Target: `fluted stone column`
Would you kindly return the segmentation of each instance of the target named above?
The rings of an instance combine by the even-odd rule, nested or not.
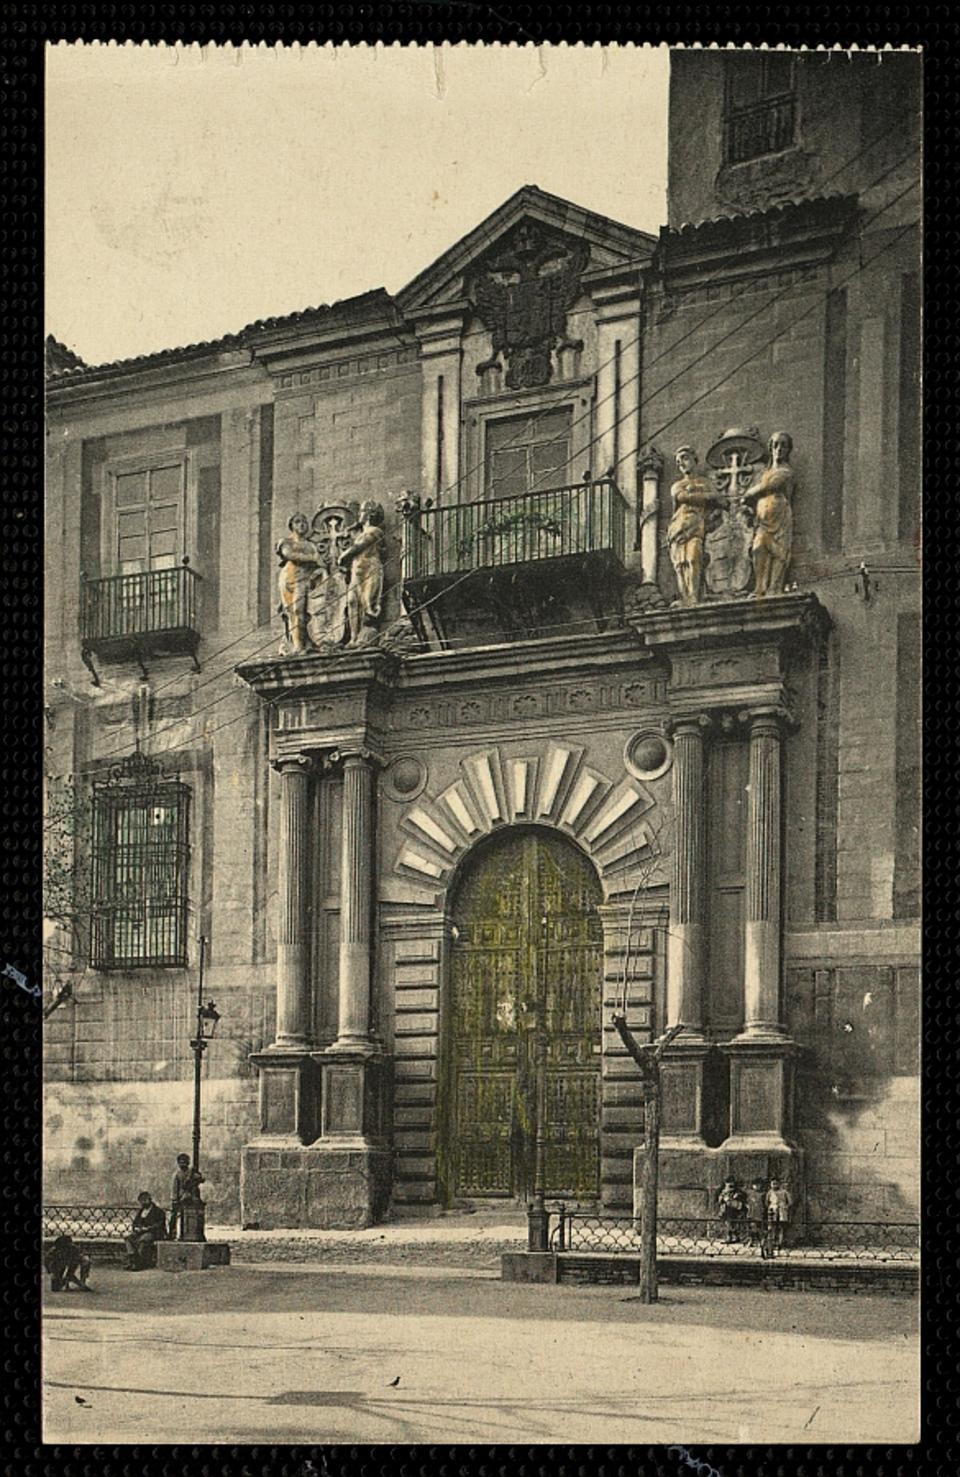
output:
[[[313,763],[307,755],[278,760],[276,767],[281,776],[280,841],[278,876],[279,916],[277,955],[277,1022],[275,1047],[301,1051],[309,1047],[311,1031],[311,1010],[309,964],[310,919],[309,914],[309,776]]]
[[[706,1100],[705,1075],[711,1048],[704,1035],[705,923],[706,884],[705,739],[710,720],[703,715],[677,717],[672,723],[675,830],[670,893],[670,919],[667,942],[667,1026],[680,1024],[684,1028],[665,1053],[661,1066],[661,1146],[665,1164],[675,1152],[685,1159],[706,1149],[703,1131]],[[673,1202],[669,1193],[665,1200],[669,1213],[704,1214],[700,1200]]]
[[[739,1034],[720,1048],[729,1062],[729,1135],[720,1148],[724,1172],[746,1182],[751,1176],[776,1174],[791,1187],[799,1223],[803,1204],[803,1154],[793,1139],[795,1065],[798,1049],[788,1035],[782,1016],[782,908],[781,885],[782,849],[782,711],[771,707],[742,715],[748,724],[749,766],[746,848],[743,1001],[743,1024]]]
[[[339,978],[338,1048],[366,1045],[370,1039],[372,880],[374,858],[375,782],[374,759],[367,751],[345,754],[343,765],[343,796]]]
[[[744,964],[744,1022],[742,1034],[745,1038],[783,1037],[780,979],[781,975],[781,728],[779,716],[774,711],[751,714],[749,736],[750,751],[746,857]]]
[[[673,791],[675,818],[675,837],[670,895],[670,924],[668,940],[668,977],[667,1024],[683,1024],[685,1038],[702,1037],[706,882],[706,836],[704,780],[704,737],[706,721],[696,717],[676,720],[673,726]]]

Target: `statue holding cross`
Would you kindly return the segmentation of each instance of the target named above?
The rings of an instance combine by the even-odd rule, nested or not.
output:
[[[661,1099],[660,1082],[660,1065],[664,1052],[683,1028],[679,1024],[672,1027],[656,1042],[643,1045],[637,1042],[627,1025],[625,1015],[617,1013],[611,1020],[625,1048],[640,1069],[644,1107],[644,1151],[641,1182],[641,1217],[640,1300],[645,1303],[657,1302],[656,1236],[657,1232],[657,1196]]]

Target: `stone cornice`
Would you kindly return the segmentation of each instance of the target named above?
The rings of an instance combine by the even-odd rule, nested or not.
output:
[[[481,685],[493,681],[583,674],[587,669],[592,673],[606,666],[648,661],[650,654],[639,649],[635,632],[625,627],[608,632],[585,635],[552,637],[535,640],[415,654],[404,659],[402,685],[405,691],[467,681]]]
[[[780,642],[815,637],[829,629],[830,618],[813,592],[798,592],[757,599],[750,597],[744,599],[709,601],[693,606],[673,606],[631,619],[630,623],[648,648],[669,655],[671,651],[693,650],[715,645],[730,645],[739,639],[754,643]]]
[[[263,698],[304,698],[317,693],[329,694],[386,685],[396,672],[399,662],[396,656],[377,649],[353,652],[348,649],[341,655],[327,656],[320,654],[297,657],[283,657],[241,665],[235,669],[238,675]]]
[[[763,211],[715,219],[675,229],[662,228],[657,255],[658,265],[667,281],[686,273],[716,275],[757,271],[767,261],[778,270],[827,261],[856,216],[858,205],[854,196],[833,196],[782,205]]]

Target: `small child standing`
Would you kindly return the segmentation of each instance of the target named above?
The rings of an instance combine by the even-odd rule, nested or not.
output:
[[[719,1214],[725,1226],[725,1240],[731,1244],[738,1239],[737,1232],[745,1214],[746,1204],[743,1191],[733,1178],[727,1178],[718,1192],[717,1199]]]
[[[755,1178],[746,1191],[746,1209],[749,1241],[751,1246],[762,1248],[765,1213],[765,1201],[766,1185],[762,1179]]]
[[[778,1178],[772,1177],[765,1198],[766,1220],[769,1233],[772,1251],[783,1249],[787,1226],[789,1225],[792,1205],[792,1198],[787,1188],[783,1186]]]

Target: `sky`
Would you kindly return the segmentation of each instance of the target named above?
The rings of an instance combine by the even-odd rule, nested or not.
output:
[[[395,293],[524,184],[532,184],[629,225],[655,232],[665,220],[668,55],[665,47],[502,46],[243,48],[56,44],[47,51],[46,154],[46,329],[92,364],[222,336],[254,320],[329,302],[380,286]]]

